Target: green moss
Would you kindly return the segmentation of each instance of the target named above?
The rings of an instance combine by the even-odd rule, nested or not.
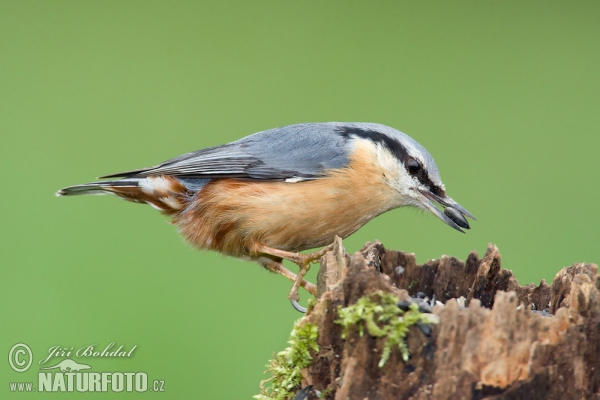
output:
[[[344,326],[342,338],[345,338],[349,328],[356,325],[361,337],[366,330],[371,336],[386,338],[383,352],[379,366],[381,367],[385,364],[394,348],[398,347],[404,360],[408,360],[409,354],[405,339],[409,327],[420,321],[424,323],[436,323],[436,317],[429,314],[420,313],[416,304],[411,305],[410,309],[404,313],[397,305],[398,299],[392,294],[379,291],[359,299],[355,305],[337,309],[341,318],[335,322]],[[301,320],[295,323],[288,342],[290,346],[277,354],[268,364],[265,373],[269,373],[271,377],[261,382],[261,393],[253,397],[258,400],[282,400],[293,399],[296,393],[300,388],[302,377],[301,371],[309,366],[312,361],[311,351],[318,352],[318,326]]]
[[[409,353],[408,348],[405,342],[405,338],[410,326],[420,321],[424,323],[435,323],[437,319],[430,314],[419,313],[417,304],[412,304],[409,310],[404,312],[397,306],[398,298],[391,294],[379,291],[359,299],[355,304],[345,308],[338,308],[340,318],[336,322],[344,327],[342,338],[345,338],[349,328],[356,325],[360,336],[364,335],[365,327],[369,334],[375,337],[386,338],[383,353],[379,364],[380,368],[386,363],[394,347],[398,347],[404,361],[408,361]]]
[[[271,374],[270,378],[261,382],[261,393],[253,398],[260,400],[279,400],[292,399],[295,393],[300,387],[302,379],[301,370],[308,367],[312,361],[310,350],[317,352],[318,348],[317,340],[318,336],[318,327],[310,323],[303,323],[300,320],[295,323],[288,342],[291,345],[277,354],[273,360],[271,360],[265,372]],[[270,382],[269,386],[265,385]]]

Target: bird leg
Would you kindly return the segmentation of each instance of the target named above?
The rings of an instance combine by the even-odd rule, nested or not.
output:
[[[285,277],[294,282],[295,282],[298,275],[285,268],[281,262],[273,260],[268,261],[262,261],[261,265],[270,271],[275,273],[280,274]],[[317,287],[313,284],[303,279],[302,279],[299,285],[307,290],[307,291],[315,296],[317,295]]]
[[[333,248],[333,244],[325,247],[318,251],[312,253],[306,254],[290,252],[269,247],[264,245],[259,248],[260,252],[291,261],[297,264],[300,268],[288,297],[295,309],[301,312],[306,312],[306,309],[298,304],[299,297],[298,293],[298,289],[302,284],[304,277],[310,268],[310,263],[320,260],[325,253]],[[311,294],[316,295],[316,290],[313,291],[309,290]],[[311,284],[313,288],[315,286]]]

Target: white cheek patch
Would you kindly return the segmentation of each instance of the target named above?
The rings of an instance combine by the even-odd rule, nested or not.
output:
[[[377,158],[379,162],[390,175],[388,184],[404,195],[416,200],[420,202],[422,196],[419,192],[419,190],[427,191],[430,190],[416,178],[408,173],[399,160],[386,149],[379,145],[377,145]],[[426,165],[422,157],[417,157],[417,159],[425,169]],[[444,184],[435,182],[433,183],[437,185],[443,190],[445,190]]]
[[[398,181],[403,173],[402,168],[397,158],[388,150],[378,143],[375,147],[376,147],[376,158],[379,164],[385,172],[387,177],[392,180]]]
[[[421,184],[413,177],[407,173],[404,167],[398,159],[386,148],[380,145],[377,145],[377,159],[384,170],[386,175],[386,183],[402,195],[406,201],[411,198],[418,202],[420,195],[414,188]]]

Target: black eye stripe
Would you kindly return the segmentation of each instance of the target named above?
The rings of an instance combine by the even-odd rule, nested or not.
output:
[[[368,130],[355,127],[346,127],[339,129],[337,133],[343,137],[348,138],[352,136],[368,139],[376,143],[379,143],[387,148],[407,169],[411,175],[416,177],[420,183],[427,187],[429,191],[439,196],[444,197],[445,193],[443,189],[437,186],[430,180],[426,169],[422,166],[420,162],[409,155],[407,150],[402,144],[386,135],[375,130]],[[414,173],[410,171],[409,163],[412,161],[417,162],[419,167]]]
[[[408,171],[412,176],[416,177],[419,182],[423,185],[427,187],[430,192],[439,196],[444,197],[445,193],[443,189],[437,186],[431,181],[429,177],[426,169],[422,166],[421,162],[413,158],[411,158],[407,161],[406,166]]]
[[[353,127],[345,127],[337,131],[339,135],[346,138],[352,137],[352,136],[370,140],[375,143],[379,143],[386,148],[399,160],[403,163],[409,159],[408,151],[401,143],[380,132],[373,130],[369,130]]]

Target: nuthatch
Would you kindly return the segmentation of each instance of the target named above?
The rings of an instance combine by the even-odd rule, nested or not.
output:
[[[113,194],[132,202],[145,203],[170,216],[183,236],[196,248],[213,250],[227,255],[257,262],[269,270],[283,275],[294,282],[289,298],[296,309],[302,309],[297,303],[299,285],[314,295],[317,287],[303,279],[311,263],[319,259],[329,247],[310,254],[299,254],[303,250],[321,247],[333,242],[335,235],[346,238],[376,216],[401,206],[412,206],[427,210],[458,231],[469,227],[465,217],[475,218],[470,213],[447,195],[436,164],[427,150],[406,134],[386,126],[373,123],[304,123],[263,131],[230,143],[185,154],[155,166],[101,177],[111,180],[68,187],[60,190],[58,196],[89,194]],[[284,258],[301,266],[298,274],[294,274],[281,264]],[[444,213],[437,208],[435,202],[445,208]]]

